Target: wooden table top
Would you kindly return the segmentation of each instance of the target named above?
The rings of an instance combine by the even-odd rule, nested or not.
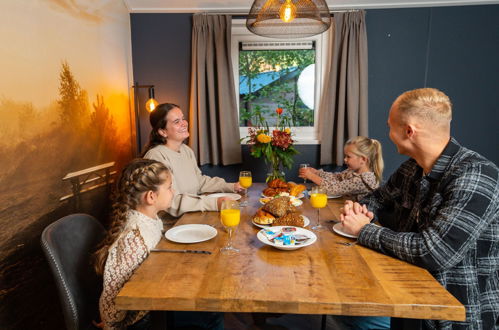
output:
[[[433,278],[426,270],[380,253],[359,245],[347,246],[337,243],[354,241],[327,230],[317,233],[318,240],[312,245],[294,251],[282,251],[262,243],[255,237],[260,228],[251,224],[251,218],[260,206],[259,199],[264,184],[254,184],[249,193],[249,205],[241,211],[241,222],[233,239],[233,245],[241,250],[237,256],[221,255],[219,250],[227,241],[227,234],[220,223],[218,212],[197,212],[185,214],[175,225],[198,223],[213,225],[219,234],[209,241],[193,244],[179,244],[162,239],[157,248],[210,250],[212,255],[184,253],[151,253],[125,285],[116,298],[117,308],[127,310],[168,310],[191,311],[248,312],[374,316],[426,319],[465,320],[465,308]],[[343,200],[333,199],[328,201],[328,206],[321,210],[321,222],[338,219]],[[315,224],[317,211],[311,207],[308,199],[304,198],[304,204],[298,209]]]

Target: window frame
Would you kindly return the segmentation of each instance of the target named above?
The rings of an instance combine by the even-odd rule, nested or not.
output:
[[[332,29],[332,27],[325,32],[321,34],[305,38],[276,39],[259,36],[252,33],[246,28],[246,19],[232,19],[231,44],[231,55],[236,96],[239,97],[239,44],[242,42],[276,42],[311,41],[315,43],[315,50],[316,54],[315,65],[315,80],[314,123],[314,127],[292,127],[293,137],[295,144],[319,144],[319,127],[318,123],[320,110],[320,103],[324,82],[325,71],[330,54],[329,39],[329,34]],[[240,136],[244,137],[248,135],[248,127],[243,127],[239,126]],[[239,99],[237,104],[238,122],[239,120]],[[244,141],[240,144],[247,144]]]

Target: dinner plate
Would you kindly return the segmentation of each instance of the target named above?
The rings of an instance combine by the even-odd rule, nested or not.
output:
[[[171,241],[179,243],[196,243],[206,241],[216,236],[217,234],[217,230],[209,225],[201,224],[189,224],[185,225],[180,225],[172,228],[165,233],[165,238]]]
[[[314,244],[317,240],[317,236],[312,232],[306,229],[298,227],[294,227],[297,231],[294,233],[308,236],[310,239],[302,244],[290,246],[279,245],[272,242],[268,240],[268,239],[263,232],[265,229],[260,230],[257,234],[257,238],[263,243],[274,247],[281,250],[295,250],[307,246]],[[281,229],[285,227],[293,227],[291,226],[278,226],[271,228],[277,230]]]
[[[216,198],[223,197],[229,197],[234,200],[239,200],[241,197],[241,195],[234,193],[212,193],[214,194],[210,194],[206,196]]]
[[[296,207],[301,206],[303,203],[303,201],[298,198],[294,197],[295,198],[290,199],[292,205]],[[269,198],[269,199],[272,197],[264,197],[259,199],[259,202],[263,205],[270,201],[270,200],[266,202],[265,203],[264,199]],[[290,197],[292,196],[287,196]]]
[[[342,195],[328,195],[327,198],[329,199],[333,199],[342,197]]]
[[[253,225],[254,225],[261,228],[268,228],[272,227],[271,225],[267,225],[259,224],[255,222],[252,220]],[[310,223],[310,219],[307,217],[303,215],[301,215],[304,221],[304,226],[307,227]]]
[[[333,226],[333,230],[338,234],[342,236],[348,237],[351,238],[357,238],[357,236],[355,235],[350,234],[343,231],[343,227],[342,223],[337,223]]]

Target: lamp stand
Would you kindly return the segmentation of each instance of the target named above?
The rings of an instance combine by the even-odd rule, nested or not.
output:
[[[135,125],[135,140],[136,145],[134,157],[139,157],[141,153],[142,145],[140,118],[141,111],[140,102],[139,90],[142,88],[149,88],[149,95],[153,90],[155,85],[141,85],[136,81],[133,86],[134,92],[134,103]]]

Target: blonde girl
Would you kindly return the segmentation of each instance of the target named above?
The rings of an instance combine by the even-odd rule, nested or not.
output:
[[[348,167],[345,171],[337,173],[326,172],[309,167],[301,168],[299,172],[299,176],[309,180],[326,189],[328,195],[348,195],[356,200],[361,198],[378,187],[382,179],[382,175],[384,164],[382,156],[382,148],[379,140],[371,139],[366,137],[358,136],[347,141],[344,147],[344,163]]]

